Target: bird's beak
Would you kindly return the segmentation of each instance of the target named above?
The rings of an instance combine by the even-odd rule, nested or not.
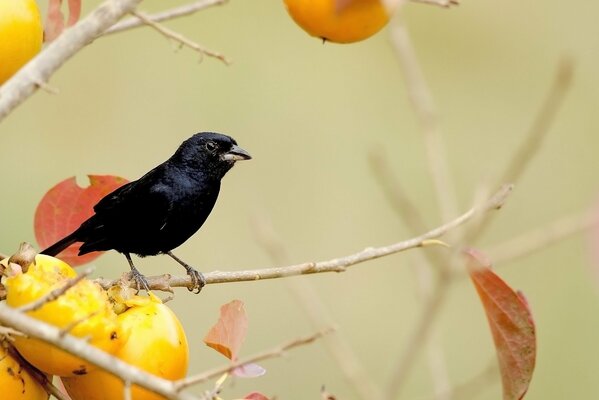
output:
[[[236,145],[233,145],[229,151],[222,156],[222,159],[227,161],[231,161],[248,160],[252,158],[248,152],[241,148]]]

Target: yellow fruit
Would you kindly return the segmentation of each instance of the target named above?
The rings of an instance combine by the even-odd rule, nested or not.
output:
[[[0,85],[10,78],[15,72],[25,64],[39,52],[41,48],[43,39],[43,27],[40,13],[35,0],[0,0]]]
[[[311,35],[327,41],[342,43],[350,43],[359,41],[370,37],[386,25],[389,19],[389,14],[381,0],[284,0],[289,13],[298,25]]]
[[[13,400],[47,400],[50,396],[32,375],[25,369],[0,345],[0,388],[1,398]]]
[[[83,279],[55,300],[47,303],[37,310],[26,312],[30,316],[58,327],[67,329],[75,336],[88,339],[90,344],[113,354],[126,342],[128,331],[121,327],[106,293],[101,287],[87,279]],[[6,278],[4,283],[7,291],[6,303],[13,307],[19,307],[32,302],[64,284],[67,280],[75,277],[76,273],[69,265],[56,258],[44,255],[37,255],[34,263],[29,266],[27,272]],[[71,376],[83,374],[92,370],[96,367],[51,345],[37,339],[17,337],[13,343],[25,359],[37,368],[50,375]]]
[[[182,378],[186,375],[188,363],[188,345],[184,331],[175,314],[156,297],[150,294],[150,297],[144,297],[136,296],[126,302],[129,308],[117,317],[123,327],[130,330],[130,335],[128,341],[115,355],[124,361],[148,372],[169,380],[176,380]],[[67,378],[62,378],[65,387],[73,400],[118,400],[123,398],[123,384],[120,379],[100,369],[98,369],[85,375]],[[134,385],[132,391],[132,400],[160,400],[165,398]]]

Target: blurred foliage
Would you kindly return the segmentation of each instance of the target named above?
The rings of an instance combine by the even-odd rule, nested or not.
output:
[[[168,157],[183,139],[200,130],[215,130],[233,135],[255,158],[236,167],[224,180],[220,200],[204,228],[177,251],[201,270],[254,268],[273,265],[254,237],[252,220],[267,216],[285,244],[292,262],[333,258],[373,245],[382,245],[405,239],[409,234],[388,203],[369,169],[367,154],[382,148],[405,188],[423,212],[430,228],[440,223],[428,172],[423,142],[386,31],[355,45],[324,44],[306,34],[287,16],[282,2],[233,0],[226,5],[166,24],[208,47],[222,52],[234,61],[230,67],[206,57],[200,64],[196,53],[177,47],[147,27],[99,39],[69,62],[49,81],[61,94],[37,93],[0,125],[0,140],[4,151],[0,163],[5,191],[0,209],[0,250],[10,253],[22,240],[34,241],[33,216],[36,204],[50,187],[70,175],[113,174],[133,179]],[[559,58],[568,53],[578,64],[573,86],[545,144],[481,243],[482,248],[591,205],[597,194],[598,103],[599,27],[596,22],[599,4],[591,1],[501,2],[463,0],[461,6],[448,10],[420,4],[409,4],[403,13],[441,115],[448,154],[462,209],[468,208],[480,183],[500,174],[529,127],[551,83]],[[599,352],[595,342],[599,324],[597,286],[591,278],[586,237],[578,235],[543,251],[497,268],[507,282],[526,293],[536,319],[539,339],[537,368],[527,399],[592,398],[599,396]],[[421,310],[415,271],[416,251],[356,266],[342,274],[292,278],[313,286],[375,381],[383,385]],[[172,304],[186,328],[191,346],[191,372],[222,364],[220,357],[201,343],[221,304],[238,297],[246,303],[250,327],[243,352],[250,354],[315,330],[285,280],[210,286],[197,297],[180,288]],[[487,367],[495,355],[486,319],[469,281],[455,285],[436,325],[452,384],[464,383]],[[285,398],[317,398],[322,383],[342,400],[355,396],[321,342],[264,363],[269,373],[258,380],[240,380],[223,394],[228,398],[255,390]],[[402,398],[428,399],[432,385],[424,351],[410,376]],[[128,269],[123,257],[112,252],[95,261],[98,276],[115,277]],[[171,259],[152,257],[136,263],[145,274],[179,271]],[[475,399],[498,399],[499,380],[481,390]],[[166,2],[144,1],[143,11],[161,11]],[[84,2],[84,15],[98,1]]]

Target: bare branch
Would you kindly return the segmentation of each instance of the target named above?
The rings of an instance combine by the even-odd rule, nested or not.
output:
[[[487,253],[494,264],[502,264],[528,255],[541,249],[543,249],[566,238],[599,225],[599,220],[593,215],[592,210],[578,214],[562,217],[544,226],[537,228],[514,237],[503,243],[495,245],[487,249]]]
[[[237,368],[252,363],[256,363],[263,360],[276,357],[281,356],[286,352],[296,347],[309,344],[334,331],[334,328],[329,328],[311,335],[295,339],[287,343],[257,354],[242,360],[233,362],[226,366],[218,368],[196,375],[176,381],[174,384],[177,390],[182,390],[190,386],[198,384],[232,371]]]
[[[224,55],[205,48],[181,34],[153,21],[143,13],[136,11],[131,11],[132,16],[133,15],[145,24],[151,27],[166,37],[176,41],[182,46],[186,46],[197,52],[202,56],[206,55],[207,56],[217,58],[227,65],[231,63],[229,61]]]
[[[127,380],[170,399],[183,400],[193,400],[197,397],[176,390],[173,382],[148,373],[130,365],[114,357],[95,347],[88,344],[85,340],[77,338],[69,334],[63,334],[60,329],[35,319],[19,311],[8,306],[4,303],[0,303],[0,323],[14,328],[32,337],[39,339],[56,346],[117,376],[123,380]]]
[[[458,0],[410,0],[414,2],[426,4],[439,6],[444,8],[448,8],[452,6],[456,6],[460,4]]]
[[[457,213],[457,201],[448,166],[447,158],[443,144],[438,114],[432,97],[410,39],[407,29],[404,24],[398,21],[391,27],[391,39],[402,69],[410,101],[422,128],[426,147],[429,170],[433,181],[443,220],[447,220]]]
[[[154,22],[160,22],[177,18],[193,14],[197,12],[213,6],[225,4],[228,0],[201,0],[166,10],[155,14],[147,15],[148,19]],[[145,23],[136,18],[129,18],[119,22],[104,32],[105,35],[116,33],[146,25]]]
[[[347,256],[319,262],[309,262],[288,266],[238,271],[214,271],[203,274],[208,284],[226,283],[280,278],[308,274],[332,272],[343,272],[350,266],[411,249],[439,243],[432,240],[439,237],[456,228],[478,215],[502,207],[513,188],[512,185],[505,185],[485,202],[472,208],[460,216],[443,225],[429,231],[417,237],[386,246],[378,247],[371,247]],[[173,276],[166,274],[147,278],[150,289],[157,290],[168,290],[173,287],[189,287],[193,284],[189,276]],[[123,282],[119,280],[113,280],[100,279],[96,280],[104,289]],[[134,282],[129,283],[134,288]]]
[[[67,30],[22,68],[10,79],[0,87],[0,121],[29,97],[42,85],[48,82],[49,78],[69,59],[85,46],[114,24],[123,16],[135,8],[143,0],[107,0],[86,17]]]

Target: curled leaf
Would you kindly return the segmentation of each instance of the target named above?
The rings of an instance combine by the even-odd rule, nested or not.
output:
[[[504,400],[521,400],[527,392],[534,371],[536,356],[536,338],[534,322],[527,301],[521,293],[515,291],[511,288],[490,269],[490,263],[483,254],[475,250],[468,250],[466,254],[468,267],[470,276],[480,298],[490,326],[496,349],[502,381]]]
[[[37,241],[41,248],[45,248],[71,233],[80,226],[80,224],[93,214],[93,207],[101,198],[126,183],[126,179],[110,175],[88,175],[90,185],[84,188],[80,187],[77,183],[75,177],[69,178],[57,184],[46,193],[38,205],[34,216],[34,229]],[[79,243],[66,248],[58,257],[72,266],[84,264],[98,257],[102,253],[96,252],[81,256],[77,256],[80,245]]]
[[[234,300],[220,307],[220,316],[218,321],[209,331],[204,339],[206,345],[214,349],[233,361],[237,359],[239,351],[247,333],[248,322],[244,307],[244,303],[239,300]]]

